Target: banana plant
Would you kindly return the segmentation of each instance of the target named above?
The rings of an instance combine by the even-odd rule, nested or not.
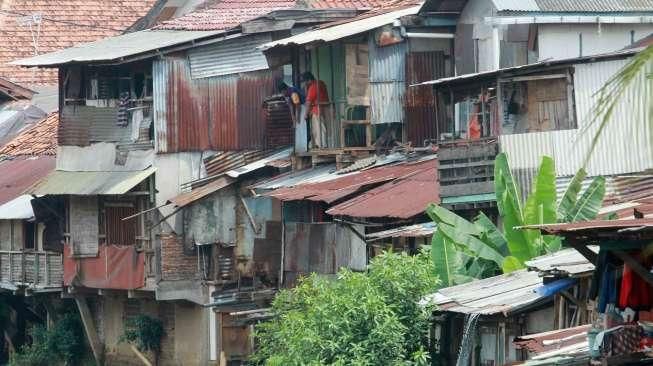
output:
[[[471,222],[442,207],[434,204],[429,205],[426,211],[429,216],[436,224],[438,229],[433,237],[431,251],[436,272],[440,277],[443,286],[449,286],[501,271],[507,273],[523,268],[525,262],[537,256],[558,250],[561,245],[561,239],[555,236],[543,235],[537,230],[522,230],[516,228],[522,226],[582,221],[596,218],[605,194],[605,178],[596,177],[581,195],[582,183],[588,174],[582,168],[572,179],[558,204],[557,199],[555,164],[551,157],[543,157],[530,194],[524,202],[522,202],[519,188],[511,172],[507,156],[500,153],[495,160],[495,190],[497,205],[502,224],[502,231],[482,212]]]

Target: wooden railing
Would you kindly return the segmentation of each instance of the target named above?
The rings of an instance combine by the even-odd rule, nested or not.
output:
[[[18,251],[0,251],[0,287],[27,287],[39,289],[58,288],[63,286],[63,257],[61,253],[52,252]]]

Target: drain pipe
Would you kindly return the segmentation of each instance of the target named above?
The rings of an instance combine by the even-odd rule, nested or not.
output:
[[[400,33],[403,38],[413,38],[436,39],[454,39],[456,34],[450,33],[437,33],[411,32],[407,32],[406,28],[402,25],[400,20],[396,20],[393,22],[393,26],[400,28]]]

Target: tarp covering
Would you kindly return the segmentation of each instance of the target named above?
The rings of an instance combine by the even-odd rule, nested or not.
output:
[[[77,258],[71,256],[71,246],[67,245],[64,248],[64,285],[93,288],[112,289],[137,289],[145,286],[144,267],[145,258],[144,253],[136,251],[135,247],[129,246],[100,245],[97,257]]]

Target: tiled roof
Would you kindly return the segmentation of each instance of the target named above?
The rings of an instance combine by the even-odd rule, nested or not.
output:
[[[45,84],[57,84],[57,71],[52,69],[29,69],[6,64],[7,62],[36,55],[32,36],[38,39],[38,53],[42,54],[111,36],[120,34],[148,12],[156,0],[10,0],[0,1],[0,76],[24,85]],[[40,28],[33,24],[31,32],[29,23],[21,22],[21,17],[38,13],[42,17]]]
[[[333,9],[351,9],[368,10],[386,4],[388,0],[263,0],[222,0],[207,6],[205,9],[196,11],[181,17],[164,22],[155,28],[162,29],[185,30],[223,30],[235,27],[244,22],[264,15],[273,11],[292,8]]]
[[[19,135],[0,149],[0,156],[9,156],[13,157],[24,156],[43,156],[48,155],[52,156],[56,155],[57,141],[57,132],[59,120],[58,112],[54,112],[47,117]]]

